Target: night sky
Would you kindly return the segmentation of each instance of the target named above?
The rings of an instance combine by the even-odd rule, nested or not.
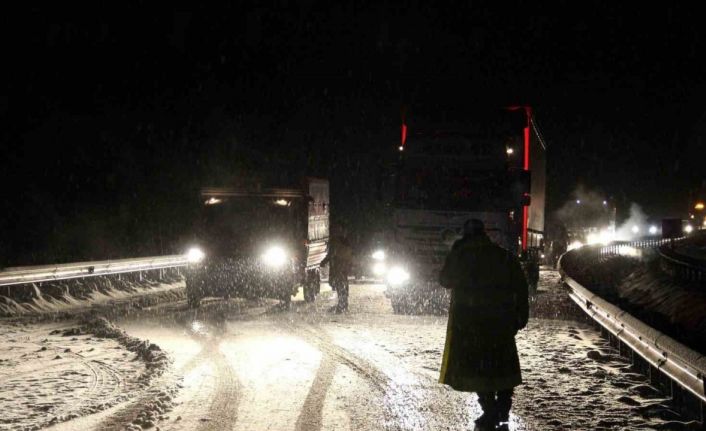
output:
[[[495,2],[445,2],[442,8],[427,2],[351,2],[281,1],[218,9],[171,9],[144,2],[75,10],[38,8],[4,15],[4,90],[0,96],[3,194],[2,198],[0,265],[173,252],[190,221],[194,193],[201,185],[255,181],[282,182],[305,173],[331,177],[339,217],[366,222],[355,211],[376,205],[371,175],[396,147],[402,106],[450,111],[461,118],[470,107],[530,104],[549,146],[549,209],[559,208],[579,184],[615,199],[623,212],[635,201],[651,216],[685,216],[694,193],[704,185],[706,123],[703,22],[688,6],[619,5],[614,2],[517,3],[498,7]]]

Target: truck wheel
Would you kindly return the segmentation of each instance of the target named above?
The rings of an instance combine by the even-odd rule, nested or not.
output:
[[[320,277],[318,271],[314,270],[309,270],[311,271],[307,271],[307,276],[304,284],[303,289],[304,298],[306,302],[314,302],[317,293],[319,293],[320,287]]]
[[[321,276],[320,271],[317,269],[313,271],[314,282],[315,292],[317,294],[319,294],[321,289]]]
[[[187,295],[187,303],[189,308],[194,309],[199,308],[201,299],[199,297],[195,296]]]
[[[200,306],[200,302],[202,294],[200,286],[196,280],[187,277],[185,281],[186,287],[187,305],[188,303],[189,308],[197,308]]]
[[[392,298],[391,296],[391,305],[394,313],[397,314],[406,314],[408,313],[408,309],[407,302],[403,299],[402,298],[397,296],[393,296]]]
[[[291,295],[287,293],[288,294],[284,294],[279,298],[281,303],[280,305],[282,309],[287,310],[291,309]]]
[[[315,294],[315,289],[311,281],[309,279],[306,284],[303,287],[304,300],[307,302],[314,302],[316,293]]]

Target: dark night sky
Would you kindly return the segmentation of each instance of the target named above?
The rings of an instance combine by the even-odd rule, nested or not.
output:
[[[619,5],[614,2],[558,2],[548,6],[526,1],[499,7],[493,2],[457,2],[434,8],[429,2],[376,2],[372,8],[338,2],[278,2],[218,9],[164,9],[143,2],[85,10],[41,9],[6,14],[3,23],[5,90],[0,98],[2,117],[3,214],[0,229],[5,237],[0,246],[0,261],[27,261],[77,255],[89,248],[91,257],[166,250],[161,242],[174,237],[189,217],[171,225],[164,220],[185,207],[183,197],[203,183],[231,180],[250,172],[312,173],[335,176],[346,170],[365,176],[365,165],[395,145],[402,105],[437,107],[463,115],[464,106],[532,104],[550,148],[550,204],[556,209],[579,183],[611,195],[625,207],[634,200],[653,215],[684,214],[691,190],[705,179],[698,165],[706,159],[700,136],[706,133],[705,76],[700,57],[704,51],[704,33],[697,13],[684,6]],[[165,231],[145,247],[135,247],[134,235],[147,229]],[[344,186],[365,191],[364,179]],[[353,197],[356,204],[365,205],[365,198]]]

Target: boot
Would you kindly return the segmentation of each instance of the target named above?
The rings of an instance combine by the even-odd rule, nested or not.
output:
[[[494,412],[485,412],[475,420],[476,429],[477,431],[486,430],[494,430],[497,423],[496,416]]]

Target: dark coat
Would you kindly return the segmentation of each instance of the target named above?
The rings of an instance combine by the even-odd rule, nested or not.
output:
[[[346,240],[342,238],[335,238],[334,236],[329,244],[329,249],[326,257],[322,260],[321,265],[330,264],[329,277],[332,283],[344,282],[346,281],[351,269],[353,257],[352,249]]]
[[[528,319],[528,289],[524,273],[517,258],[511,253],[495,244],[485,235],[472,237],[468,236],[456,242],[447,258],[440,276],[440,283],[451,291],[451,302],[440,382],[451,386],[456,390],[472,392],[486,392],[510,389],[522,383],[519,360],[514,337],[517,331],[525,327]]]

